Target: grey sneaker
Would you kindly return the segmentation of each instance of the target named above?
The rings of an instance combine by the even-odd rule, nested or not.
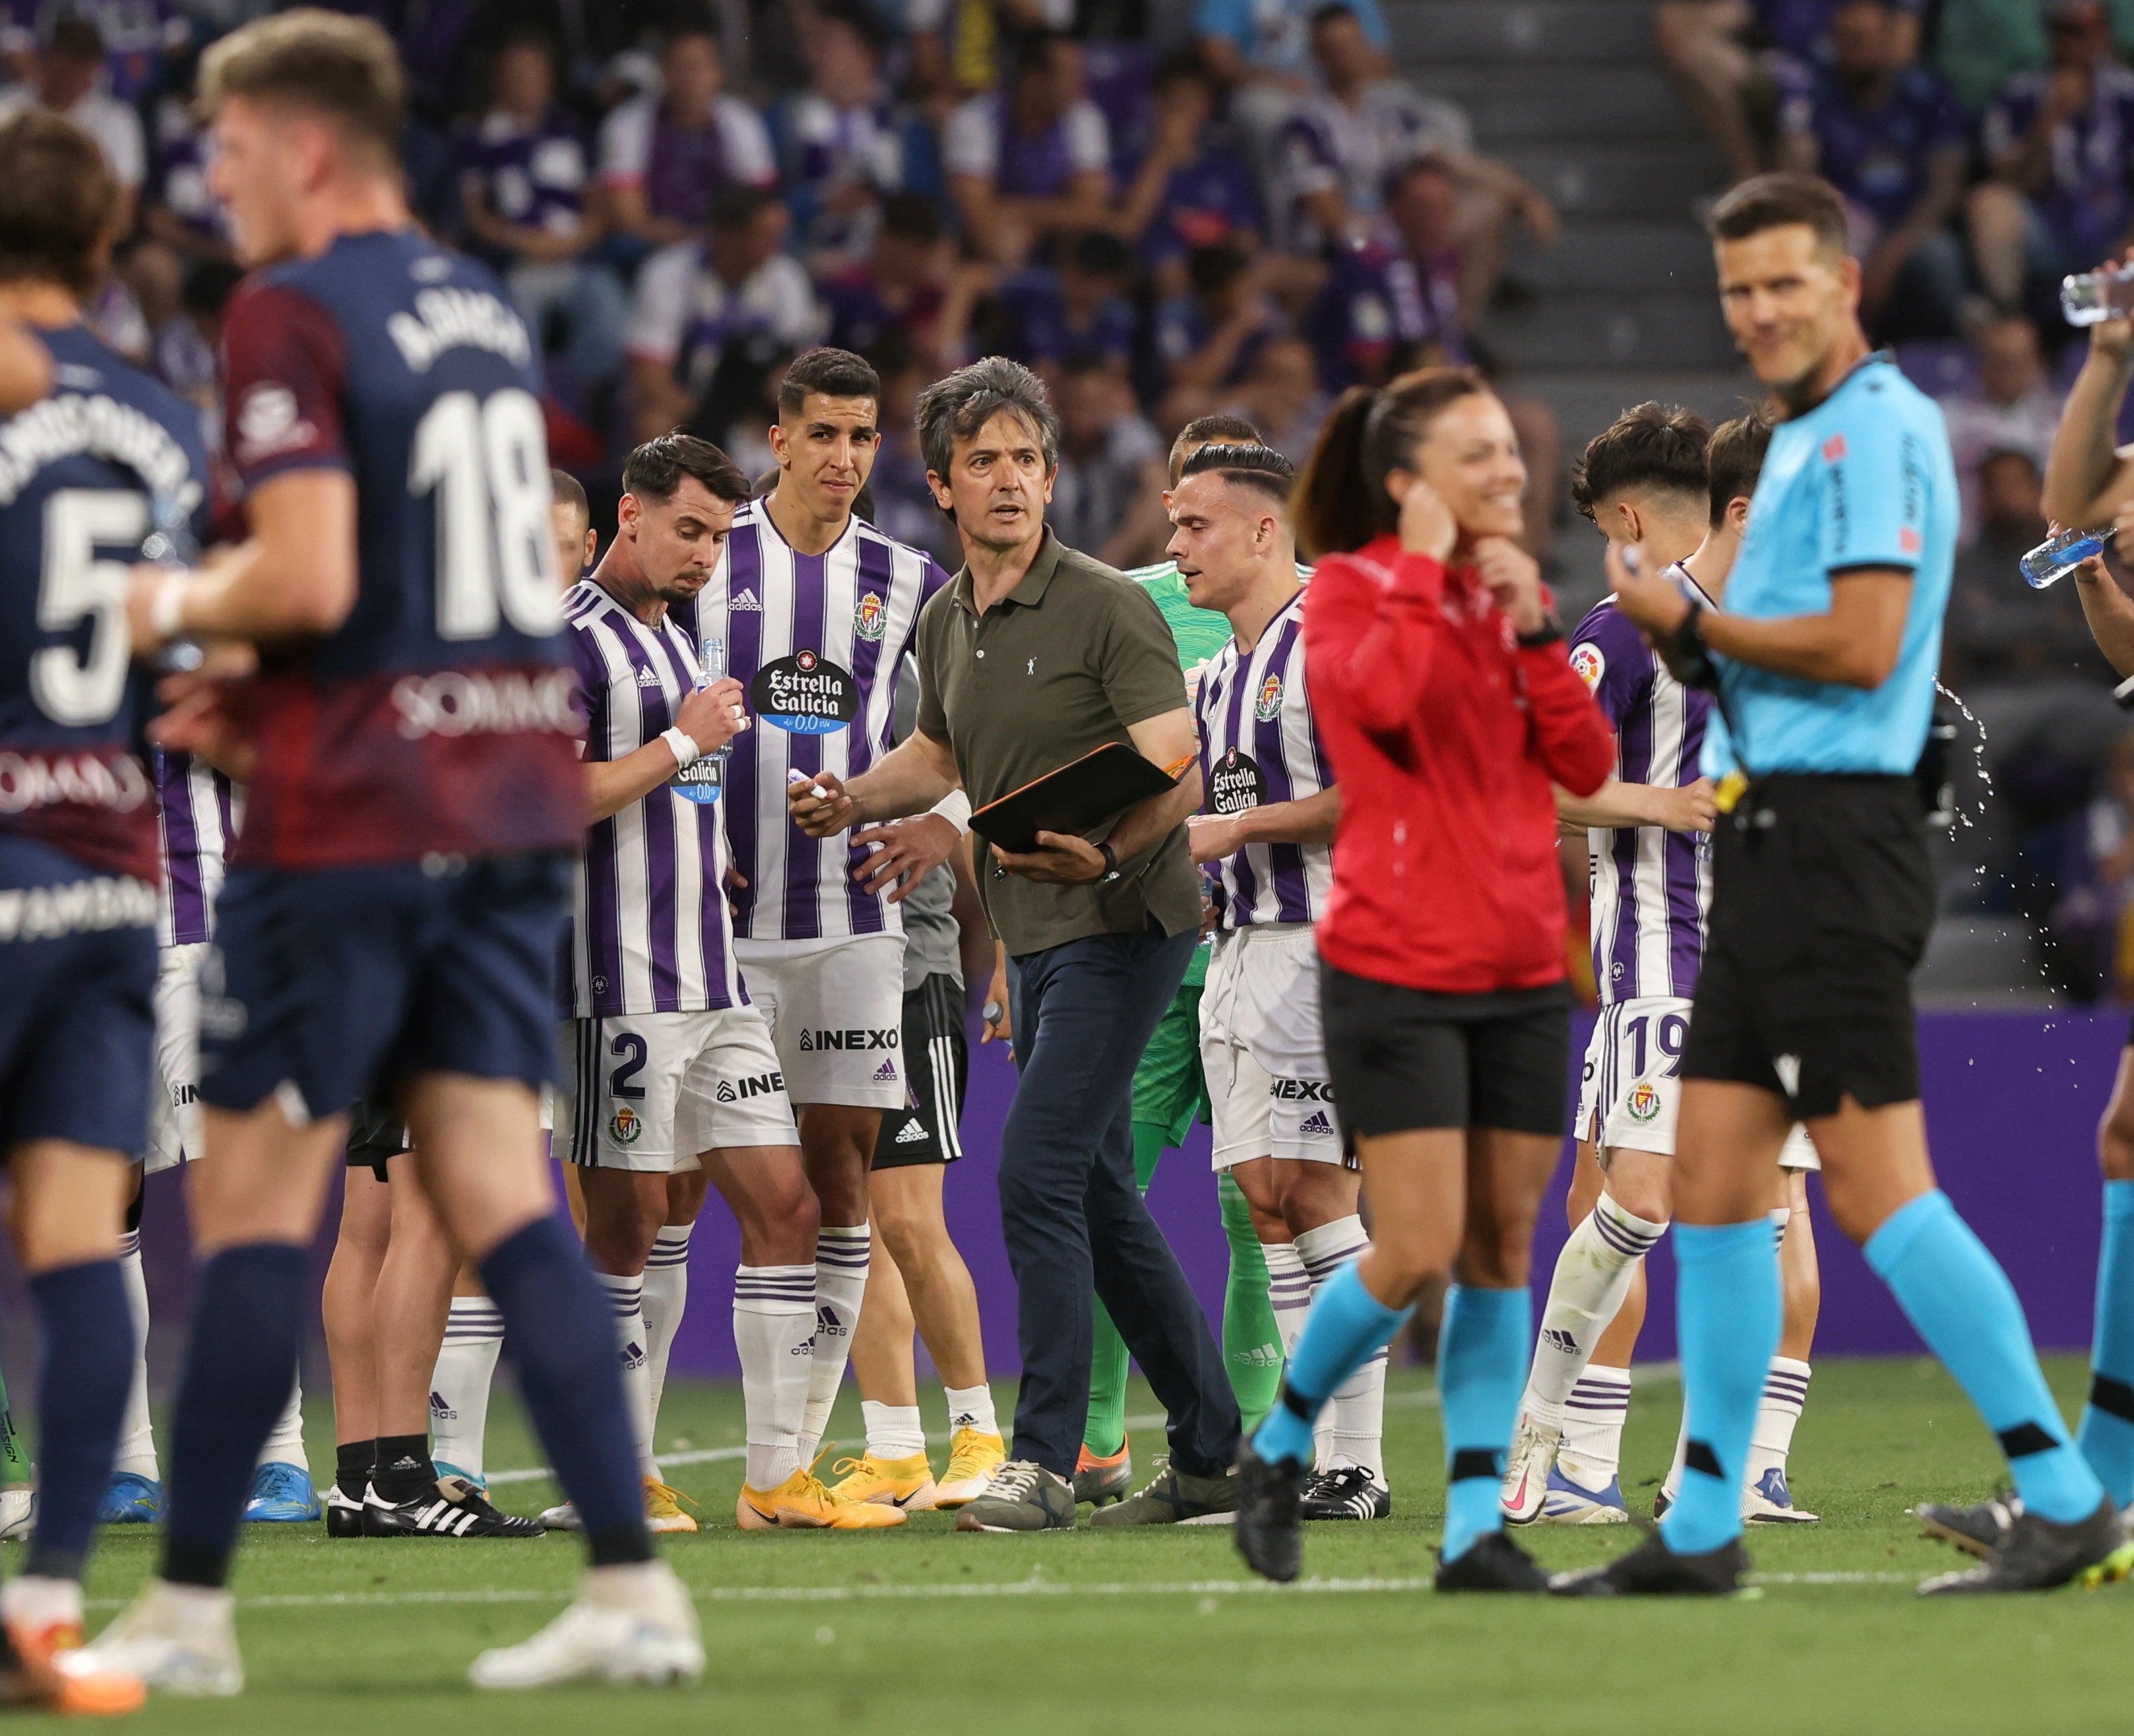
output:
[[[983,1492],[958,1511],[955,1529],[964,1531],[1018,1532],[1075,1528],[1076,1508],[1072,1486],[1066,1479],[1030,1461],[1010,1461],[997,1467]]]
[[[1201,1525],[1234,1523],[1238,1506],[1238,1483],[1234,1471],[1209,1476],[1194,1476],[1178,1471],[1166,1458],[1160,1460],[1154,1479],[1138,1492],[1117,1504],[1092,1512],[1091,1526],[1111,1527],[1143,1525]]]

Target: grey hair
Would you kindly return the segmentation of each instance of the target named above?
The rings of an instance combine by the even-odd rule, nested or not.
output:
[[[955,370],[926,388],[917,398],[915,419],[921,456],[929,470],[944,479],[950,474],[954,440],[974,436],[994,415],[1006,411],[1023,419],[1036,435],[1047,471],[1057,468],[1060,432],[1060,421],[1044,383],[1022,364],[1002,356],[989,356]]]

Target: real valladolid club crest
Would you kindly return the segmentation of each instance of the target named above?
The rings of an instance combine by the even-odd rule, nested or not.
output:
[[[882,638],[886,626],[886,604],[881,594],[870,592],[862,597],[856,609],[853,624],[856,636],[868,641],[878,641]]]
[[[611,1138],[620,1145],[633,1145],[641,1136],[644,1127],[641,1117],[626,1104],[616,1107],[611,1119],[609,1128]]]
[[[1658,1114],[1662,1105],[1659,1094],[1650,1081],[1640,1080],[1633,1089],[1627,1100],[1626,1107],[1632,1119],[1641,1123],[1652,1121]]]
[[[1255,717],[1263,721],[1272,720],[1280,711],[1282,697],[1282,683],[1279,675],[1271,673],[1266,677],[1255,704]]]

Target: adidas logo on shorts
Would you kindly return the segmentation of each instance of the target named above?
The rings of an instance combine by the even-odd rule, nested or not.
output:
[[[916,1117],[909,1119],[895,1137],[894,1143],[899,1145],[924,1142],[929,1136],[927,1130]]]
[[[732,611],[746,610],[760,612],[762,605],[753,588],[745,588],[728,599],[728,609]]]
[[[1315,1112],[1301,1124],[1299,1129],[1300,1135],[1308,1136],[1334,1137],[1336,1131],[1324,1111]]]
[[[898,1077],[894,1060],[885,1060],[871,1077],[875,1083],[896,1083]]]

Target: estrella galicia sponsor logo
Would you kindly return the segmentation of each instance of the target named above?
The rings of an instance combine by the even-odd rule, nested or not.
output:
[[[1284,687],[1279,674],[1270,672],[1264,679],[1254,706],[1254,717],[1262,721],[1270,721],[1280,713]]]
[[[810,649],[804,649],[760,668],[749,687],[749,704],[766,722],[792,733],[811,735],[828,733],[849,726],[858,714],[858,686],[852,674]]]
[[[1325,1082],[1304,1079],[1277,1078],[1271,1081],[1269,1095],[1272,1099],[1284,1101],[1303,1101],[1330,1103],[1334,1101],[1330,1085]]]
[[[802,1051],[896,1049],[900,1045],[900,1032],[895,1029],[847,1028],[840,1030],[802,1029],[799,1047]]]
[[[716,1102],[731,1103],[749,1100],[760,1096],[783,1093],[785,1087],[782,1073],[772,1072],[733,1080],[722,1080],[714,1092]]]
[[[641,1136],[645,1125],[641,1117],[629,1105],[617,1106],[611,1119],[608,1130],[612,1141],[620,1145],[627,1146],[635,1145]]]
[[[1229,814],[1265,803],[1268,792],[1265,776],[1254,760],[1231,745],[1214,764],[1209,781],[1209,803],[1217,814]]]
[[[860,639],[871,642],[881,640],[886,626],[886,605],[881,593],[869,591],[860,599],[854,615],[854,632]]]

